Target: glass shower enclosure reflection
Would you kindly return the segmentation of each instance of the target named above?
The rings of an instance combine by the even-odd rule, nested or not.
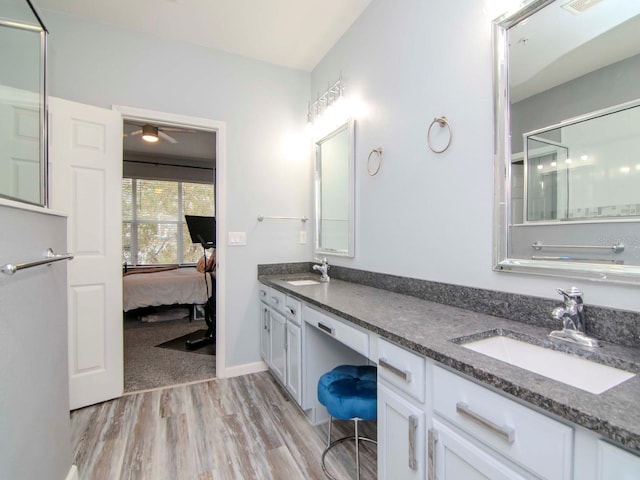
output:
[[[47,31],[30,2],[26,0],[0,0],[0,89],[0,197],[27,203],[44,206],[47,202],[46,84],[45,77]]]

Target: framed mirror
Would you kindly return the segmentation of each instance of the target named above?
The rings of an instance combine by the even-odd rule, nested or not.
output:
[[[640,3],[623,0],[603,0],[588,2],[577,0],[532,0],[519,10],[494,20],[495,211],[494,216],[494,270],[561,276],[640,284],[640,104]]]
[[[351,119],[315,143],[316,145],[315,191],[316,211],[316,254],[335,255],[350,257],[354,257],[355,169],[355,121]]]
[[[0,71],[0,197],[36,205],[44,206],[47,202],[47,181],[46,90],[45,73],[47,32],[31,3],[27,0],[5,3],[0,8],[0,63],[4,66]]]

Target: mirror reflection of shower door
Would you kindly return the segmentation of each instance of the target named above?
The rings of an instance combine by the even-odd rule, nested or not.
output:
[[[567,147],[545,141],[529,139],[527,149],[527,155],[525,162],[526,185],[525,189],[526,211],[526,221],[530,222],[539,221],[551,221],[567,219],[568,214],[570,191],[570,164],[566,162],[569,158]]]

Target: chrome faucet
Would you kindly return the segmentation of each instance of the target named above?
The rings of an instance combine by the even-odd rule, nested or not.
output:
[[[585,325],[584,304],[581,291],[574,286],[567,290],[557,289],[557,292],[563,296],[564,304],[553,309],[552,316],[554,319],[562,321],[563,330],[552,331],[548,336],[578,344],[583,346],[598,347],[599,343],[596,339],[586,336],[585,331]]]
[[[323,259],[315,259],[316,262],[320,262],[322,264],[320,265],[313,265],[313,270],[319,271],[321,274],[320,282],[329,282],[330,280],[329,276],[328,275],[329,265],[327,260],[325,256]]]

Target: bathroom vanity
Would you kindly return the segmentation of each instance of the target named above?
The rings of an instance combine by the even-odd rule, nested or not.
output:
[[[548,329],[332,278],[330,283],[290,282],[294,280],[315,278],[313,274],[259,275],[262,339],[262,354],[275,378],[283,385],[313,424],[324,422],[328,415],[315,396],[319,375],[342,363],[376,364],[378,368],[378,479],[472,479],[476,478],[509,479],[578,479],[582,480],[639,478],[640,462],[640,417],[635,400],[640,397],[640,356],[638,349],[606,343],[596,352],[585,352],[586,356],[630,372],[635,375],[597,395],[498,360],[465,347],[461,339],[497,335],[509,336],[567,351],[561,342],[548,340]]]

